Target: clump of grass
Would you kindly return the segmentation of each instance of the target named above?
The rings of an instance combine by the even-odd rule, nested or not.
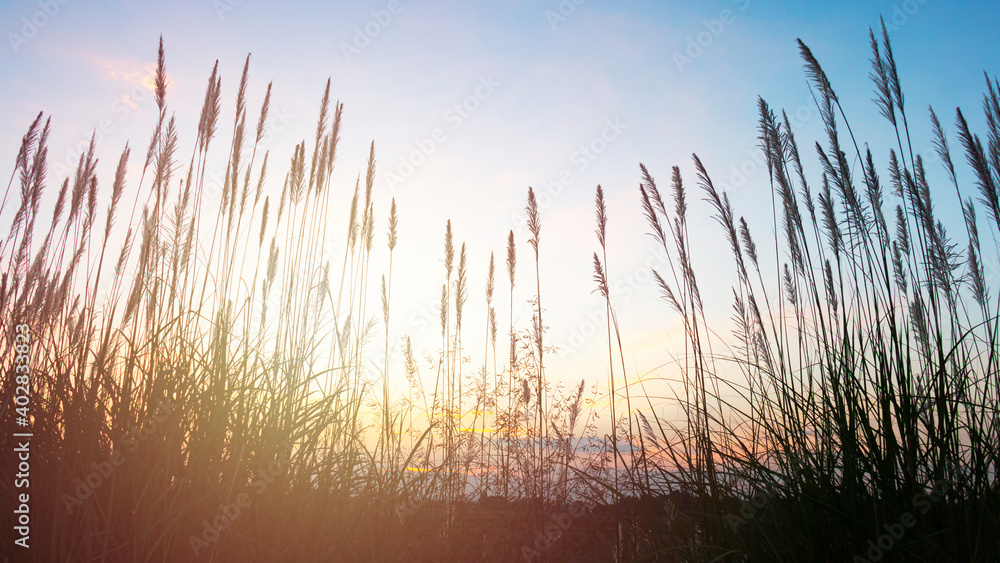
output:
[[[644,494],[684,493],[698,500],[697,507],[660,534],[636,534],[637,551],[685,559],[844,561],[866,556],[886,532],[905,520],[904,534],[878,550],[881,561],[961,561],[993,559],[1000,551],[996,514],[1000,433],[997,358],[1000,296],[984,277],[981,239],[974,200],[964,195],[938,116],[930,109],[934,146],[964,212],[966,242],[956,242],[937,216],[924,160],[913,150],[897,65],[883,24],[880,39],[870,33],[876,106],[896,132],[897,145],[886,152],[885,185],[871,149],[861,152],[828,76],[808,46],[798,43],[825,128],[826,147],[815,144],[821,175],[809,184],[788,118],[760,99],[760,141],[768,169],[774,208],[775,256],[769,267],[758,254],[748,221],[736,215],[726,194],[717,190],[700,158],[693,156],[700,187],[724,233],[735,263],[733,354],[724,358],[711,353],[685,229],[685,204],[679,169],[674,167],[674,214],[669,215],[653,181],[643,167],[642,202],[654,240],[674,251],[669,275],[655,274],[663,296],[684,321],[687,343],[684,365],[683,425],[655,418],[658,453],[649,460],[657,470]],[[984,105],[989,140],[985,148],[956,109],[957,132],[987,216],[995,221],[1000,173],[997,83],[988,76]],[[743,382],[722,374],[722,365],[743,375]]]
[[[205,205],[209,151],[224,116],[218,64],[211,72],[187,168],[177,165],[184,132],[169,113],[164,48],[161,40],[154,83],[158,113],[137,186],[128,186],[129,146],[120,154],[103,223],[99,219],[96,143],[82,155],[75,173],[61,183],[49,228],[39,203],[48,181],[46,162],[50,122],[40,113],[27,129],[2,206],[17,206],[8,234],[0,244],[0,312],[4,325],[29,324],[33,340],[33,480],[45,484],[32,498],[36,560],[375,559],[470,557],[485,546],[463,541],[483,523],[467,516],[473,499],[502,491],[503,499],[534,499],[535,504],[511,505],[503,512],[505,535],[488,549],[513,556],[544,523],[528,518],[547,503],[574,496],[575,486],[565,470],[575,458],[571,440],[582,416],[583,388],[543,405],[541,318],[526,333],[516,331],[513,316],[516,245],[511,232],[506,257],[511,287],[511,361],[505,374],[494,365],[491,390],[485,361],[478,382],[466,384],[463,325],[470,275],[467,245],[457,247],[447,224],[441,310],[442,349],[435,363],[434,392],[429,397],[408,341],[403,366],[414,393],[398,402],[389,392],[393,254],[401,235],[395,200],[388,209],[388,270],[379,279],[372,269],[376,217],[374,141],[352,191],[341,191],[334,180],[344,105],[332,99],[328,80],[321,98],[315,136],[296,145],[278,196],[270,192],[269,153],[261,148],[273,91],[268,83],[253,130],[248,56],[238,83],[219,206]],[[137,192],[120,252],[108,253],[125,192]],[[379,369],[373,344],[378,322],[368,307],[373,276],[380,280],[381,324],[385,329]],[[491,263],[486,294],[488,343],[496,350],[498,322],[493,308],[494,268]],[[337,231],[344,237],[339,276],[330,258]],[[530,374],[536,393],[521,398],[522,374]],[[4,397],[13,397],[13,378],[3,378]],[[6,433],[0,445],[14,447]],[[9,482],[2,493],[13,500]],[[500,431],[486,433],[488,421]]]
[[[221,119],[221,79],[213,68],[187,172],[176,178],[180,129],[168,114],[164,50],[161,41],[155,84],[159,113],[136,191],[133,218],[115,265],[104,259],[126,187],[129,147],[119,157],[103,226],[98,219],[98,182],[93,141],[72,176],[62,183],[50,226],[43,230],[39,202],[47,181],[46,159],[49,124],[40,113],[26,133],[15,165],[20,198],[4,198],[19,206],[0,250],[4,273],[2,323],[26,323],[32,328],[33,479],[41,486],[32,496],[34,523],[33,554],[38,560],[276,558],[283,552],[322,558],[341,553],[393,553],[405,548],[391,539],[400,526],[394,504],[429,481],[404,471],[425,435],[407,448],[390,433],[379,460],[365,446],[361,403],[372,394],[362,361],[372,327],[364,323],[374,220],[374,144],[369,154],[363,206],[350,216],[340,289],[330,284],[326,226],[334,222],[332,180],[343,106],[330,100],[329,82],[324,92],[310,159],[304,142],[298,145],[286,175],[277,213],[266,193],[268,153],[258,154],[272,95],[268,84],[255,130],[248,129],[248,60],[239,83],[222,196],[214,218],[203,204],[208,152]],[[249,495],[250,505],[220,531],[209,524],[240,495]],[[396,244],[398,218],[394,204],[390,212],[389,250]],[[257,266],[247,281],[241,264],[256,253]],[[13,395],[13,379],[4,377],[4,397]],[[103,236],[94,243],[92,233],[102,226]],[[388,289],[383,314],[388,321]],[[309,514],[309,524],[293,514]],[[381,528],[366,523],[385,519]],[[386,411],[388,424],[399,419]]]

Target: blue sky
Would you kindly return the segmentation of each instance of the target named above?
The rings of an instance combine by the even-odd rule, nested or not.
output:
[[[951,130],[956,106],[962,107],[975,130],[982,131],[983,72],[1000,73],[1000,40],[995,32],[1000,6],[994,2],[895,1],[867,2],[608,2],[565,0],[482,3],[407,1],[265,3],[259,0],[211,0],[168,3],[53,1],[5,3],[0,7],[0,80],[0,175],[10,176],[21,135],[40,110],[52,116],[51,160],[62,164],[100,128],[101,194],[109,194],[113,163],[128,140],[135,149],[129,170],[135,175],[157,115],[149,88],[159,35],[164,37],[169,85],[166,99],[180,126],[182,165],[190,153],[207,79],[217,59],[222,77],[223,115],[215,143],[216,174],[223,169],[236,88],[245,56],[251,52],[249,101],[258,108],[268,82],[273,80],[270,193],[277,197],[294,144],[312,137],[323,85],[331,77],[331,93],[346,106],[335,180],[344,207],[374,139],[378,161],[376,210],[382,224],[392,196],[400,206],[401,238],[394,271],[407,285],[394,288],[399,303],[391,336],[412,334],[415,344],[432,348],[438,338],[421,311],[436,302],[443,276],[440,260],[445,221],[451,218],[457,240],[469,243],[472,296],[468,338],[481,343],[482,287],[490,251],[502,262],[507,231],[517,228],[520,262],[515,308],[524,327],[530,322],[528,236],[520,226],[528,185],[543,193],[542,289],[550,340],[564,348],[550,363],[553,379],[602,381],[602,306],[591,281],[591,254],[596,248],[592,203],[597,183],[606,189],[609,208],[609,270],[633,375],[653,371],[676,351],[678,323],[649,280],[648,266],[660,264],[642,220],[638,191],[640,161],[665,189],[672,165],[680,165],[692,200],[699,200],[690,154],[697,153],[762,239],[770,239],[770,203],[766,176],[756,164],[756,96],[798,118],[797,137],[804,146],[821,139],[818,114],[813,105],[794,39],[803,38],[829,74],[858,138],[869,141],[883,172],[895,137],[871,100],[868,30],[886,16],[906,98],[915,151],[930,149],[928,104]],[[702,201],[692,201],[691,216],[697,267],[711,316],[723,322],[729,317],[732,274],[725,242]],[[806,153],[807,173],[818,170],[812,151]],[[500,312],[506,311],[506,289],[500,289]],[[734,171],[755,169],[743,182]],[[54,180],[67,172],[53,163]],[[585,337],[596,323],[597,336]]]

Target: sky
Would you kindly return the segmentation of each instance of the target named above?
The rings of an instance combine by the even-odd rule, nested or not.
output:
[[[465,339],[473,343],[472,366],[482,363],[485,270],[491,251],[502,265],[508,231],[514,230],[520,254],[514,311],[521,326],[529,325],[535,273],[523,219],[528,187],[535,188],[541,208],[540,283],[549,342],[561,348],[546,361],[553,381],[606,382],[607,345],[603,303],[592,280],[595,188],[601,184],[608,200],[608,273],[631,376],[676,378],[675,360],[682,346],[679,319],[659,297],[649,269],[667,267],[647,231],[639,200],[640,163],[645,164],[666,194],[672,166],[678,165],[689,189],[693,255],[709,319],[725,335],[735,274],[724,238],[697,189],[691,155],[696,152],[762,241],[771,237],[770,193],[757,146],[757,97],[787,111],[802,147],[821,139],[821,126],[795,42],[800,37],[813,51],[830,78],[857,137],[869,141],[883,176],[896,137],[871,100],[869,29],[885,17],[903,85],[916,151],[931,154],[928,106],[933,104],[948,131],[954,131],[954,107],[962,107],[974,130],[982,132],[983,72],[1000,73],[999,3],[928,0],[829,2],[730,0],[711,2],[600,2],[592,0],[540,0],[480,3],[418,0],[268,3],[258,0],[211,0],[165,3],[41,0],[0,5],[0,176],[10,177],[21,136],[40,110],[52,117],[50,174],[60,182],[93,134],[98,141],[100,195],[109,197],[114,164],[127,141],[134,149],[129,171],[133,187],[158,112],[150,90],[158,39],[163,36],[168,77],[167,104],[179,123],[182,165],[191,153],[207,78],[217,60],[222,78],[223,109],[208,178],[221,184],[240,71],[250,53],[249,105],[258,109],[269,81],[274,83],[265,145],[272,155],[267,193],[276,199],[295,144],[313,137],[324,85],[329,77],[332,96],[344,103],[344,122],[333,183],[345,216],[355,177],[364,172],[369,145],[374,141],[377,161],[375,197],[380,250],[390,199],[399,205],[400,241],[395,254],[391,340],[410,334],[417,349],[433,350],[439,341],[436,309],[444,271],[441,261],[445,224],[450,218],[457,242],[469,246],[470,292]],[[498,275],[499,325],[506,326],[507,295],[505,275]],[[818,177],[814,152],[804,150],[807,174]],[[217,205],[218,191],[207,190],[203,206]],[[932,185],[945,186],[940,169],[932,169]],[[10,222],[9,209],[0,218],[2,233]],[[997,276],[998,266],[987,264],[987,275]],[[394,388],[405,385],[397,367]],[[373,264],[387,264],[384,253]]]

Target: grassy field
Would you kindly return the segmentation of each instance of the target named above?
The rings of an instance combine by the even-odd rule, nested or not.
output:
[[[1000,83],[986,74],[984,138],[971,131],[962,112],[929,115],[933,145],[950,183],[932,187],[908,126],[917,117],[905,101],[885,28],[870,34],[875,111],[895,133],[896,146],[871,149],[855,136],[824,71],[805,43],[798,44],[826,135],[811,148],[794,137],[787,116],[759,100],[759,143],[769,171],[773,216],[758,226],[740,217],[697,156],[693,156],[693,185],[675,165],[663,191],[643,164],[636,171],[649,234],[671,259],[655,276],[665,309],[683,321],[685,345],[672,386],[682,418],[666,421],[629,372],[608,280],[617,265],[606,249],[609,219],[601,186],[595,192],[594,288],[606,301],[607,364],[576,386],[554,385],[548,376],[539,248],[547,242],[534,190],[527,191],[528,245],[513,236],[485,272],[469,272],[466,246],[443,224],[443,256],[423,256],[440,278],[440,350],[422,352],[405,343],[402,365],[409,393],[391,394],[389,321],[410,272],[392,272],[403,209],[374,210],[375,144],[355,186],[331,185],[344,109],[327,87],[321,97],[315,137],[298,145],[286,170],[258,151],[269,113],[270,86],[258,114],[246,104],[249,57],[240,81],[231,131],[220,122],[221,78],[212,71],[199,124],[176,124],[169,111],[162,41],[154,90],[160,118],[148,144],[119,154],[115,178],[97,180],[94,144],[60,185],[46,171],[50,120],[40,113],[26,131],[1,211],[13,211],[13,220],[0,244],[3,400],[2,475],[16,475],[26,457],[30,472],[30,551],[18,547],[18,513],[0,513],[5,538],[0,553],[15,561],[1000,561],[1000,289],[983,264],[997,260],[1000,225]],[[712,219],[720,226],[718,243],[736,265],[731,326],[708,327],[690,248],[688,222]],[[208,148],[219,141],[230,147],[219,213],[201,213]],[[530,325],[514,325],[514,286],[535,288]],[[963,210],[963,232],[948,233],[934,206],[949,197]],[[24,489],[6,477],[0,485],[5,506],[19,507]],[[705,198],[713,208],[712,218],[687,216],[690,198]],[[765,245],[774,255],[760,254],[752,231],[778,233]],[[462,325],[470,307],[485,312],[486,326]],[[191,156],[178,154],[178,137],[195,132]],[[375,244],[387,245],[389,263],[372,263]],[[58,193],[53,209],[40,208],[43,191]],[[127,186],[128,169],[142,169],[139,186]],[[946,138],[941,122],[954,121],[958,138]],[[817,162],[819,175],[806,177],[804,159]],[[327,242],[337,235],[347,242],[336,255]],[[263,189],[281,183],[280,199]]]

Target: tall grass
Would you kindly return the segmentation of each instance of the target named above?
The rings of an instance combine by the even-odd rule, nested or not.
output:
[[[695,271],[699,261],[691,242],[688,187],[674,166],[666,199],[648,169],[640,164],[640,203],[655,243],[670,259],[653,277],[670,310],[681,319],[685,337],[675,388],[680,419],[665,419],[639,374],[628,374],[618,316],[608,286],[616,266],[606,244],[614,223],[599,185],[595,196],[598,248],[593,257],[594,281],[607,313],[608,367],[568,387],[548,379],[542,302],[541,213],[532,188],[527,195],[528,241],[508,233],[499,289],[491,253],[482,302],[471,293],[470,251],[448,221],[445,226],[439,350],[421,352],[389,338],[395,298],[393,256],[408,227],[393,200],[384,219],[376,215],[374,141],[351,189],[335,170],[344,108],[324,85],[314,137],[296,145],[283,177],[274,183],[262,141],[271,101],[270,84],[251,125],[248,57],[238,84],[219,206],[206,205],[205,178],[223,112],[221,78],[213,68],[187,166],[178,155],[185,133],[169,113],[163,41],[154,82],[158,113],[137,186],[128,186],[131,147],[120,154],[108,197],[101,196],[94,142],[59,188],[51,216],[39,207],[50,180],[46,167],[50,122],[40,113],[27,128],[0,211],[11,205],[12,223],[0,246],[2,325],[29,324],[32,332],[32,551],[35,561],[356,560],[613,560],[850,561],[911,514],[904,530],[880,560],[988,561],[1000,555],[997,488],[1000,297],[982,265],[998,251],[987,242],[1000,233],[1000,84],[987,76],[985,147],[957,110],[958,143],[973,179],[956,170],[949,138],[931,109],[932,144],[963,212],[964,235],[958,243],[937,217],[925,164],[913,145],[896,63],[884,28],[871,38],[876,107],[895,132],[896,145],[883,154],[861,151],[830,81],[810,49],[799,43],[825,129],[825,146],[816,144],[819,177],[807,178],[789,120],[760,99],[759,141],[767,162],[774,214],[771,225],[750,225],[716,187],[700,158],[693,157],[699,191],[711,207],[736,266],[732,339],[721,339],[709,325]],[[518,245],[526,242],[535,254],[531,325],[519,327],[514,316]],[[2,420],[13,422],[14,365],[4,360]],[[497,359],[498,307],[508,305],[507,360]],[[760,254],[750,228],[775,231],[773,260]],[[393,397],[388,379],[400,368],[409,389]],[[463,327],[470,307],[483,307],[483,327]],[[482,365],[465,358],[482,329]],[[598,439],[602,399],[607,396],[610,423]],[[377,259],[383,221],[388,261]],[[395,345],[403,346],[402,367],[390,361]],[[15,492],[7,480],[0,489],[12,502]],[[15,447],[7,432],[0,447]]]
[[[997,218],[1000,141],[997,83],[987,75],[984,103],[988,140],[986,149],[956,109],[957,134],[973,177],[971,186],[959,180],[949,144],[934,109],[929,110],[934,147],[964,213],[964,238],[956,241],[936,215],[925,162],[913,148],[900,79],[884,25],[880,37],[871,32],[871,61],[877,108],[893,129],[898,143],[883,153],[885,183],[870,147],[862,152],[828,76],[809,47],[798,42],[826,132],[825,146],[815,144],[821,174],[809,183],[788,117],[759,99],[759,138],[770,178],[774,217],[775,245],[773,261],[759,255],[748,221],[737,216],[726,194],[717,189],[700,158],[693,156],[698,184],[724,234],[737,271],[733,302],[734,339],[729,354],[713,354],[695,276],[686,227],[685,187],[677,166],[672,173],[674,212],[669,214],[652,177],[643,168],[642,201],[653,238],[674,257],[669,271],[655,274],[664,298],[684,322],[687,346],[683,359],[684,394],[677,399],[686,416],[680,425],[656,417],[645,429],[659,449],[652,464],[658,469],[646,494],[663,494],[672,488],[696,497],[700,509],[673,524],[692,546],[681,549],[665,535],[636,535],[635,553],[654,551],[664,558],[763,561],[983,561],[997,558],[1000,444],[997,288],[985,279],[982,256],[996,256],[997,248],[982,244],[976,208],[985,207],[989,229],[1000,228]],[[737,370],[744,378],[721,377]]]
[[[133,151],[127,146],[119,158],[102,226],[95,143],[81,158],[74,175],[62,182],[51,217],[39,208],[49,178],[46,166],[50,125],[41,113],[28,127],[3,204],[15,213],[1,245],[3,325],[29,324],[32,334],[33,529],[31,558],[35,560],[439,559],[458,557],[476,547],[461,544],[474,524],[458,516],[470,500],[501,492],[504,499],[542,498],[537,480],[572,453],[545,447],[543,436],[560,411],[542,406],[541,324],[531,327],[532,353],[511,320],[511,364],[505,378],[494,368],[494,388],[489,390],[485,364],[479,385],[466,385],[463,313],[468,297],[468,251],[463,243],[456,258],[450,222],[446,230],[446,268],[441,307],[442,349],[434,367],[434,391],[428,398],[413,351],[407,344],[404,366],[413,391],[400,402],[390,395],[389,329],[393,294],[392,255],[403,229],[393,200],[387,219],[388,264],[381,279],[372,260],[376,235],[374,142],[363,172],[347,193],[333,182],[344,105],[331,99],[329,80],[322,94],[314,139],[297,144],[278,193],[270,191],[269,154],[261,145],[271,101],[271,85],[264,94],[255,130],[250,124],[249,57],[239,80],[219,208],[207,204],[206,173],[222,115],[221,76],[212,69],[188,164],[178,164],[181,130],[168,111],[165,56],[161,40],[155,84],[158,119],[143,160],[139,186],[126,185]],[[507,532],[506,553],[516,554],[537,527],[510,510],[501,515]],[[123,195],[136,192],[121,250],[110,247],[124,204]],[[13,422],[14,365],[5,363],[3,419]],[[530,417],[518,373],[531,373],[537,392]],[[375,342],[378,323],[368,303],[381,299],[382,351]],[[514,235],[507,248],[513,312]],[[498,321],[492,312],[487,329],[495,351]],[[231,507],[241,495],[251,500],[234,518]],[[335,230],[343,234],[343,255],[334,257]],[[583,396],[576,392],[571,436]],[[486,306],[492,308],[493,275],[491,270]],[[380,279],[379,296],[371,295],[372,277]],[[3,494],[13,502],[15,492],[7,481]],[[474,431],[489,424],[501,432]],[[8,432],[2,447],[15,447]],[[508,395],[505,413],[498,392]],[[4,358],[13,358],[8,338]]]

